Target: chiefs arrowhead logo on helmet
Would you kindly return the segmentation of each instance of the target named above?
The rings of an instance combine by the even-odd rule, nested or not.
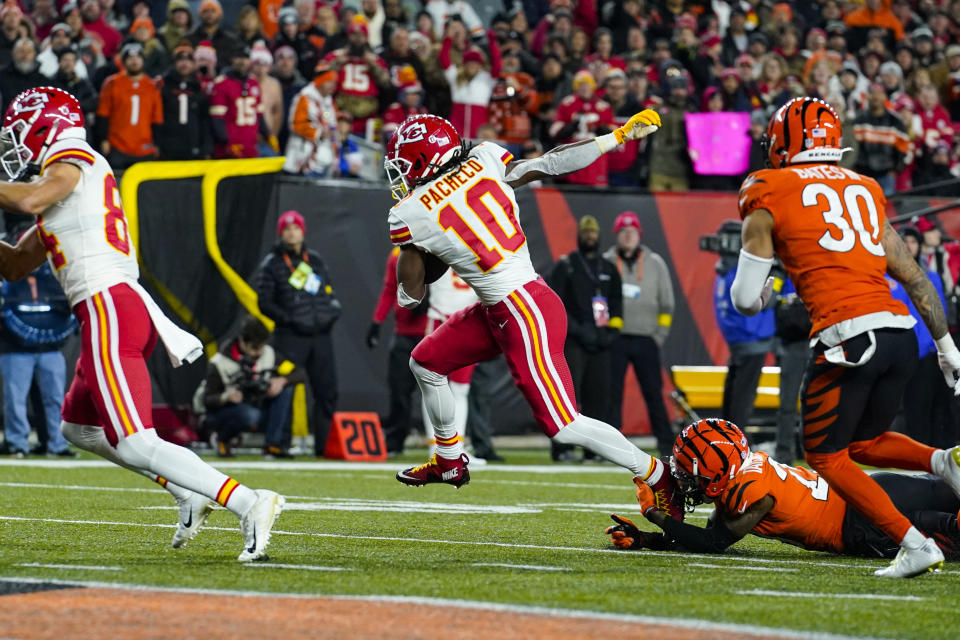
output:
[[[387,145],[384,163],[384,167],[390,181],[391,191],[395,199],[401,199],[411,190],[418,185],[429,181],[439,174],[448,165],[465,156],[466,145],[452,124],[439,116],[429,115],[415,115],[402,122]]]
[[[21,178],[30,166],[38,167],[47,149],[56,141],[67,138],[85,139],[84,119],[81,107],[75,97],[62,89],[51,87],[39,87],[22,92],[14,98],[6,112],[0,134],[0,164],[11,179]]]

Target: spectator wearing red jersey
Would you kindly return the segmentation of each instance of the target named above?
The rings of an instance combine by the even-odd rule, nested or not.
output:
[[[610,186],[639,186],[641,182],[641,171],[646,169],[646,163],[637,162],[641,155],[641,147],[645,148],[643,141],[628,141],[608,154],[608,172]],[[629,91],[627,76],[620,69],[609,69],[604,82],[604,99],[609,103],[614,114],[614,122],[618,125],[625,124],[630,117],[644,108]],[[641,72],[640,77],[646,77]]]
[[[350,114],[353,118],[353,133],[372,139],[372,126],[377,119],[380,93],[391,88],[389,72],[384,61],[372,51],[368,41],[368,27],[363,16],[355,16],[347,28],[348,46],[329,53],[325,59],[339,74],[339,81],[336,97],[336,105],[339,110]]]
[[[34,0],[30,18],[35,28],[35,37],[37,41],[42,42],[49,36],[52,28],[58,21],[58,15],[56,9],[54,0]]]
[[[604,26],[596,30],[593,40],[593,47],[594,53],[587,56],[585,61],[589,64],[596,62],[604,62],[607,68],[614,67],[626,71],[626,61],[621,57],[613,54],[613,36],[611,31]]]
[[[259,156],[257,143],[260,136],[269,143],[275,153],[279,151],[276,137],[271,135],[263,116],[262,93],[259,83],[250,74],[250,53],[247,47],[239,45],[231,57],[231,66],[224,74],[217,78],[211,88],[210,111],[214,143],[214,158],[250,158]]]
[[[573,82],[574,94],[563,99],[557,107],[556,120],[550,128],[550,135],[557,143],[568,143],[595,137],[606,133],[613,128],[614,120],[613,112],[609,104],[596,96],[596,85],[592,74],[586,71],[580,71],[575,76]],[[582,184],[594,186],[606,186],[608,182],[608,159],[606,153],[592,164],[567,176],[565,181],[574,184]]]
[[[921,90],[916,102],[917,110],[915,118],[919,135],[915,142],[916,169],[913,175],[914,187],[935,182],[943,176],[943,164],[934,162],[938,148],[946,145],[948,152],[952,143],[954,132],[949,114],[940,103],[936,87],[928,84]]]
[[[463,53],[461,64],[457,65],[450,55],[454,39],[449,35],[444,39],[439,56],[440,63],[450,87],[452,106],[449,120],[465,138],[476,138],[477,128],[488,121],[487,109],[501,66],[500,50],[493,35],[489,36],[490,70],[484,69],[485,63],[483,53],[477,49],[469,49]]]
[[[218,0],[204,0],[200,4],[198,14],[200,23],[197,27],[188,37],[190,44],[196,48],[204,41],[208,41],[216,51],[218,60],[223,64],[230,59],[237,46],[238,41],[235,35],[222,26],[223,14],[222,6]]]
[[[155,158],[159,154],[154,142],[154,128],[163,123],[163,108],[160,90],[144,72],[144,63],[141,44],[130,43],[124,46],[120,54],[123,70],[105,79],[101,90],[96,123],[98,137],[101,141],[101,150],[115,170],[122,170],[139,161]]]
[[[108,24],[104,18],[99,0],[83,0],[80,6],[81,15],[84,23],[84,29],[99,43],[104,55],[108,58],[112,58],[117,52],[123,40],[123,36],[118,31]]]
[[[390,395],[389,414],[383,419],[383,430],[389,455],[397,455],[403,452],[404,443],[411,428],[412,397],[418,385],[409,368],[410,354],[426,333],[428,299],[424,299],[420,306],[410,310],[397,304],[396,293],[397,289],[396,266],[400,248],[394,248],[388,257],[384,271],[383,285],[366,338],[366,345],[370,350],[380,345],[381,327],[392,310],[394,314],[394,334],[390,342],[387,379]]]

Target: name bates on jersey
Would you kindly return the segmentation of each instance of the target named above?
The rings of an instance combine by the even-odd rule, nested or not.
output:
[[[517,216],[518,209],[513,188],[505,182],[506,165],[514,158],[507,150],[495,144],[485,142],[473,147],[459,169],[415,188],[391,209],[388,218],[391,240],[396,245],[411,244],[439,258],[473,288],[484,305],[491,306],[499,302],[516,289],[538,278],[530,259],[528,246]]]

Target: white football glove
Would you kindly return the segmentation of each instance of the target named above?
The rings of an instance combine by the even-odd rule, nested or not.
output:
[[[938,352],[938,364],[944,376],[947,385],[954,389],[954,395],[960,395],[960,353],[953,341],[952,337],[948,334],[936,340]]]

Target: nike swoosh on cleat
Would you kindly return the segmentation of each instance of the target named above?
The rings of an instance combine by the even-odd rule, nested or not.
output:
[[[247,550],[248,553],[254,553],[257,547],[256,532],[254,531],[253,543],[252,544]]]
[[[189,517],[186,522],[182,523],[184,527],[189,529],[191,527],[192,523],[192,511],[191,509]]]

